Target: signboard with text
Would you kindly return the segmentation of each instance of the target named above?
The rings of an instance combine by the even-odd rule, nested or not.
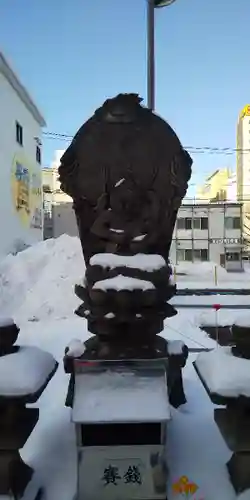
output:
[[[82,450],[78,468],[78,492],[79,498],[99,498],[103,500],[122,500],[148,498],[155,498],[165,500],[167,491],[167,469],[165,455],[165,447],[162,445],[134,445],[128,446],[123,446],[83,447]]]
[[[209,241],[210,243],[215,244],[239,244],[239,246],[242,242],[241,238],[211,238]]]
[[[43,224],[42,217],[42,187],[41,170],[40,166],[35,164],[31,165],[28,163],[27,159],[19,155],[15,155],[13,162],[11,173],[11,184],[13,207],[21,225],[27,229],[35,229],[42,231]]]

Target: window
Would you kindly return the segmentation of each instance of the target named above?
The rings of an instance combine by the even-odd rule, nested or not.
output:
[[[235,253],[227,253],[226,256],[226,260],[229,261],[239,261],[240,259],[240,254],[237,252],[233,252]]]
[[[202,217],[200,218],[194,218],[193,221],[193,229],[203,230],[207,230],[208,228],[208,218],[206,217]]]
[[[193,219],[191,218],[178,218],[177,221],[177,229],[184,230],[198,229],[199,230],[208,230],[208,217],[194,217]]]
[[[37,144],[36,149],[36,160],[40,165],[41,163],[41,149]]]
[[[187,230],[191,230],[192,228],[192,219],[190,218],[178,218],[177,221],[177,229]]]
[[[192,263],[192,250],[190,249],[178,249],[177,252],[177,262],[184,261],[191,261]]]
[[[185,229],[185,219],[183,218],[177,218],[177,229]]]
[[[23,146],[23,129],[21,125],[16,121],[16,141],[19,145]]]
[[[240,217],[225,217],[225,228],[230,230],[231,229],[240,229],[241,227],[241,221]]]
[[[208,218],[206,217],[202,217],[201,220],[201,230],[208,230]]]
[[[192,262],[195,261],[208,261],[208,249],[193,249],[195,250],[189,249],[177,249],[177,262],[184,261]]]
[[[185,259],[185,250],[183,249],[177,249],[177,262],[184,261]]]
[[[199,261],[208,261],[208,250],[206,249],[195,249],[194,252],[194,260]]]
[[[201,227],[200,228],[201,224],[201,219],[199,218],[194,218],[193,221],[193,229],[198,229],[198,231]]]
[[[194,260],[192,258],[192,250],[190,249],[186,249],[185,252],[185,259],[186,261],[190,261]]]

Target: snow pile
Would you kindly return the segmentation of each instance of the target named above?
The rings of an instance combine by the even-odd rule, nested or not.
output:
[[[184,274],[189,277],[201,277],[201,275],[205,282],[205,278],[214,278],[214,274],[215,266],[217,267],[217,273],[218,279],[220,278],[225,279],[228,275],[227,271],[221,266],[217,265],[213,262],[202,262],[196,263],[186,262],[182,262],[174,266],[177,274]]]
[[[233,324],[238,326],[239,327],[246,327],[250,328],[250,314],[247,310],[247,312],[243,312],[239,315],[237,315],[235,319]]]
[[[106,316],[103,316],[107,319],[114,319],[115,318],[115,314],[112,312],[110,312],[104,315]]]
[[[144,280],[128,277],[121,275],[116,276],[116,277],[96,282],[93,286],[93,289],[105,291],[112,290],[120,291],[125,290],[130,291],[137,290],[141,290],[143,291],[155,289],[155,286],[151,282]]]
[[[237,314],[238,316],[239,314],[240,313],[236,310],[220,309],[217,313],[214,309],[203,312],[197,317],[197,322],[200,327],[211,326],[211,327],[216,326],[220,327],[231,326],[233,325]]]
[[[197,323],[201,328],[205,326],[215,326],[222,327],[236,325],[240,327],[250,327],[250,315],[249,311],[242,311],[239,315],[239,310],[220,309],[217,313],[213,309],[206,312],[202,312],[201,314],[197,316]]]
[[[85,267],[79,239],[68,236],[63,234],[60,238],[47,240],[31,247],[15,256],[9,255],[0,263],[0,310],[2,315],[11,316],[19,322],[28,319],[36,321],[49,317],[58,318],[66,317],[73,312],[80,302],[74,294],[74,285],[85,272]]]
[[[138,269],[142,271],[146,271],[150,272],[159,270],[166,266],[166,262],[162,256],[155,254],[137,254],[133,256],[125,256],[108,253],[101,253],[93,256],[90,260],[90,266],[98,265],[104,268],[113,269],[117,267],[124,266],[131,269]]]
[[[224,268],[212,262],[199,262],[195,263],[187,262],[182,262],[176,265],[171,263],[175,282],[176,281],[179,288],[190,288],[194,289],[205,288],[239,288],[249,289],[249,276],[248,272],[229,272]],[[215,281],[217,275],[217,284]],[[215,275],[215,267],[216,269],[216,276]]]
[[[49,376],[56,367],[56,362],[51,354],[36,347],[23,346],[17,352],[0,357],[0,396],[25,396],[36,393],[46,382]]]
[[[211,393],[220,395],[226,397],[231,397],[236,398],[240,396],[250,397],[250,360],[234,357],[230,347],[222,347],[212,351],[199,354],[195,363],[201,376]]]
[[[183,352],[184,344],[185,343],[180,340],[169,340],[168,343],[168,351],[169,355],[181,355]]]
[[[108,422],[153,422],[162,421],[170,419],[170,409],[165,379],[165,373],[154,377],[140,375],[133,372],[128,372],[120,373],[113,370],[107,370],[106,372],[94,374],[86,374],[76,375],[75,380],[75,395],[72,414],[72,418],[73,422],[93,423]]]
[[[84,354],[85,350],[85,348],[84,344],[81,340],[77,339],[72,339],[68,345],[65,351],[65,352],[69,358],[70,357],[75,358],[80,357]]]

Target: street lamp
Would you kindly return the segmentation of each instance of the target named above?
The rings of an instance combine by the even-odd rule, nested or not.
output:
[[[155,28],[154,15],[154,9],[157,8],[166,7],[172,4],[176,0],[147,0],[147,88],[148,108],[154,111],[155,105],[155,46],[154,48],[155,43],[154,28]]]
[[[154,0],[154,7],[157,8],[161,7],[168,6],[174,2],[176,0]]]

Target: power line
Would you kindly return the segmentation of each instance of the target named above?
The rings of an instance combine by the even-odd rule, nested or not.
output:
[[[201,146],[203,147],[191,146],[184,146],[186,150],[193,154],[213,154],[232,155],[236,153],[250,153],[250,148],[241,148],[223,147]],[[47,132],[43,132],[43,135],[46,139],[59,140],[70,142],[74,137],[71,135],[61,133],[51,132]]]
[[[49,132],[43,132],[44,137],[45,136],[48,136],[50,138],[60,138],[68,140],[72,140],[73,138],[73,136],[71,135],[59,133],[51,132],[47,131]]]

